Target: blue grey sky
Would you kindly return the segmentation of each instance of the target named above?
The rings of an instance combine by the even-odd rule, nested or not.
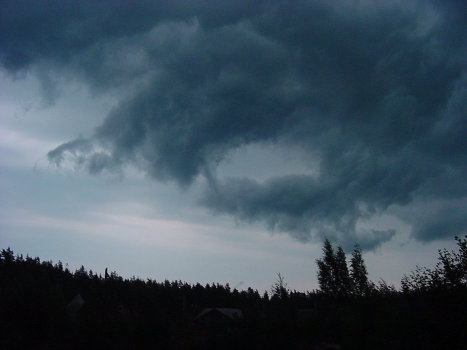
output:
[[[309,290],[317,287],[315,259],[319,257],[324,237],[350,251],[355,243],[363,248],[372,280],[382,278],[397,285],[401,277],[419,265],[434,266],[438,248],[453,247],[453,237],[467,230],[467,144],[467,7],[464,1],[104,1],[43,1],[2,1],[0,7],[0,157],[0,246],[48,259],[67,261],[73,269],[82,264],[100,273],[107,267],[123,275],[195,282],[227,282],[232,286],[268,289],[280,271],[292,289]]]

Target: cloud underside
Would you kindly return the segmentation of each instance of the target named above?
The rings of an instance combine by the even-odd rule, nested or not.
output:
[[[94,135],[62,144],[49,153],[49,159],[59,165],[70,159],[95,175],[103,171],[117,172],[124,164],[133,164],[156,180],[176,182],[187,188],[199,177],[205,177],[206,187],[200,203],[214,212],[231,215],[244,222],[263,222],[272,230],[287,232],[302,241],[328,236],[346,247],[358,241],[364,248],[371,249],[395,236],[395,230],[359,229],[359,223],[384,213],[391,207],[408,208],[430,206],[430,216],[420,208],[415,215],[400,215],[411,225],[413,238],[426,241],[458,234],[467,227],[466,145],[467,125],[467,47],[464,34],[467,30],[466,8],[459,2],[409,2],[384,3],[336,1],[331,4],[319,1],[205,3],[201,1],[139,2],[131,6],[129,2],[47,2],[37,5],[3,2],[1,32],[6,34],[1,46],[0,57],[3,67],[13,74],[24,71],[36,72],[43,81],[44,89],[50,89],[50,77],[67,76],[84,82],[96,93],[114,91],[121,98]],[[316,174],[274,175],[264,182],[249,178],[218,178],[215,170],[232,150],[254,144],[264,144],[299,150],[308,156],[303,159],[318,168]],[[448,210],[438,203],[452,203]]]

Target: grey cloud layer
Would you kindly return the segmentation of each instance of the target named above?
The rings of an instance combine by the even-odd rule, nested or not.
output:
[[[360,230],[357,222],[382,213],[393,205],[408,207],[421,201],[456,200],[450,223],[439,232],[439,226],[446,214],[442,208],[434,209],[430,217],[408,218],[416,239],[427,240],[455,234],[466,227],[466,184],[467,80],[466,7],[461,1],[396,3],[336,1],[331,4],[319,1],[231,2],[212,3],[191,1],[138,2],[136,6],[123,2],[103,2],[42,2],[33,6],[2,2],[2,40],[0,57],[3,67],[13,73],[47,67],[58,74],[70,74],[101,90],[118,89],[122,97],[92,138],[65,143],[49,153],[49,159],[59,163],[67,156],[73,156],[92,173],[116,169],[127,162],[135,164],[157,180],[173,180],[188,187],[200,174],[208,179],[208,185],[201,203],[216,212],[230,214],[243,221],[264,221],[271,229],[288,232],[302,241],[326,235],[347,246],[357,240],[368,249],[390,239],[395,231]],[[319,175],[274,177],[263,183],[238,178],[216,179],[215,169],[230,150],[253,143],[275,143],[286,147],[292,145],[310,154],[310,162],[318,160]],[[102,147],[108,152],[96,151]]]

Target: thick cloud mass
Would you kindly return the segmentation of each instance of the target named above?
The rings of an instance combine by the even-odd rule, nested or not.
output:
[[[394,230],[358,230],[358,222],[383,213],[391,206],[409,207],[449,200],[456,205],[448,214],[441,206],[432,206],[431,216],[418,215],[405,218],[413,226],[413,238],[428,240],[456,234],[467,226],[466,145],[467,125],[467,10],[463,1],[419,2],[313,1],[278,2],[242,1],[213,3],[201,1],[79,2],[2,2],[0,63],[11,73],[26,71],[72,76],[85,82],[96,91],[117,90],[122,97],[92,137],[68,142],[49,152],[49,158],[58,164],[66,158],[73,158],[94,174],[106,169],[114,171],[124,164],[134,164],[157,180],[172,180],[187,188],[198,176],[205,176],[208,184],[201,203],[215,212],[230,214],[243,221],[264,221],[271,229],[288,232],[302,241],[326,235],[347,246],[356,241],[368,249],[392,238]],[[231,150],[247,145],[272,143],[303,150],[319,170],[316,176],[300,174],[283,177],[273,176],[263,184],[247,178],[217,179],[215,169]],[[440,225],[448,216],[450,224]]]

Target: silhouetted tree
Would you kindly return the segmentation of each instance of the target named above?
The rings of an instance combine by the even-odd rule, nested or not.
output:
[[[377,293],[382,296],[386,296],[395,295],[398,293],[396,289],[393,284],[388,284],[384,279],[380,278],[379,282],[378,280],[378,285],[374,285],[373,290]]]
[[[343,296],[341,295],[346,295],[350,293],[352,289],[352,285],[347,265],[345,252],[343,251],[342,247],[338,247],[337,252],[335,258],[334,272],[336,289],[338,295]]]
[[[333,274],[335,263],[335,255],[330,241],[326,238],[322,249],[323,253],[323,259],[317,259],[316,261],[318,268],[318,280],[321,291],[326,294],[332,295],[336,293],[334,272]]]
[[[370,288],[370,284],[368,278],[368,274],[364,260],[361,253],[361,250],[358,245],[355,245],[350,263],[350,274],[352,282],[353,293],[357,295],[362,296],[368,292]]]
[[[323,247],[323,258],[316,260],[318,267],[318,281],[320,286],[320,290],[325,294],[337,296],[345,295],[350,293],[352,289],[352,283],[346,261],[346,256],[342,248],[343,247],[338,247],[335,254],[332,245],[328,239],[325,239]]]
[[[437,270],[442,277],[446,286],[451,287],[467,286],[467,234],[463,239],[456,236],[455,239],[457,243],[459,250],[458,252],[453,251],[449,251],[445,249],[439,251],[439,261],[437,265]]]
[[[288,296],[287,284],[285,281],[284,277],[279,273],[277,275],[277,279],[273,285],[272,284],[271,291],[272,297],[276,297],[282,300],[287,298]]]
[[[454,251],[449,251],[446,249],[438,250],[438,262],[435,268],[431,269],[417,266],[415,270],[408,276],[403,276],[401,283],[403,291],[424,291],[434,289],[449,289],[461,287],[467,287],[467,234],[463,238],[455,237],[459,250],[458,252]]]

